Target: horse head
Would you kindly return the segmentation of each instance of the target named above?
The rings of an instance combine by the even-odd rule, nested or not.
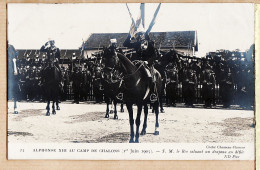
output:
[[[111,47],[107,48],[105,47],[103,50],[103,57],[102,61],[104,65],[104,67],[103,71],[105,80],[113,81],[112,80],[112,79],[118,76],[118,72],[119,60],[117,54],[116,49]]]
[[[112,48],[108,47],[110,48],[104,48],[103,53],[103,62],[105,66],[105,68],[109,68],[111,69],[115,68],[118,64],[118,59],[116,49],[115,49],[111,47]]]

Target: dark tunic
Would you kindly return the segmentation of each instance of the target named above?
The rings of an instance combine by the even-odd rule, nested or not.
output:
[[[136,52],[136,58],[137,60],[148,61],[149,64],[152,64],[155,59],[156,59],[157,55],[156,50],[154,46],[154,42],[150,40],[149,36],[148,35],[144,36],[146,37],[145,40],[138,41],[132,42],[131,43],[130,35],[129,33],[129,35],[123,44],[124,47],[133,48]],[[147,46],[147,48],[145,49],[142,48],[142,44],[146,44]]]

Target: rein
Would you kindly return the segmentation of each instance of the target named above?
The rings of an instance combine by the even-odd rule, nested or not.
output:
[[[126,79],[133,76],[139,71],[142,66],[144,66],[144,62],[142,62],[139,67],[135,70],[135,72],[131,74],[127,74],[124,78]]]

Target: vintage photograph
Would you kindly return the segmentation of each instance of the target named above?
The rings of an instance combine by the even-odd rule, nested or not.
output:
[[[126,143],[124,146],[135,147],[141,144],[128,144],[138,143],[150,145],[167,146],[171,144],[204,144],[213,143],[230,144],[234,143],[254,148],[255,134],[254,108],[255,90],[255,76],[254,64],[255,60],[254,35],[254,4],[246,3],[209,3],[190,4],[174,3],[92,3],[70,4],[21,4],[17,3],[7,5],[8,100],[8,149],[20,146],[19,152],[24,152],[22,145],[36,145],[42,149],[47,144],[66,144],[70,146],[74,146],[91,143],[100,144],[104,149],[111,144]],[[15,151],[8,153],[11,159]],[[34,148],[32,152],[41,152]],[[15,159],[24,157],[14,156]]]

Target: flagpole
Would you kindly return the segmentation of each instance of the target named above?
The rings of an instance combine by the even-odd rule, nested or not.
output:
[[[145,29],[145,3],[141,3],[140,7],[141,9],[140,8],[141,12],[141,16],[143,28]]]
[[[150,31],[151,31],[153,26],[155,23],[156,18],[158,13],[160,9],[161,3],[160,3],[157,8],[154,14],[154,16],[146,32],[147,35]]]
[[[133,24],[134,24],[134,25],[136,29],[136,24],[133,18],[129,8],[126,2],[126,6],[128,10],[129,14]]]

